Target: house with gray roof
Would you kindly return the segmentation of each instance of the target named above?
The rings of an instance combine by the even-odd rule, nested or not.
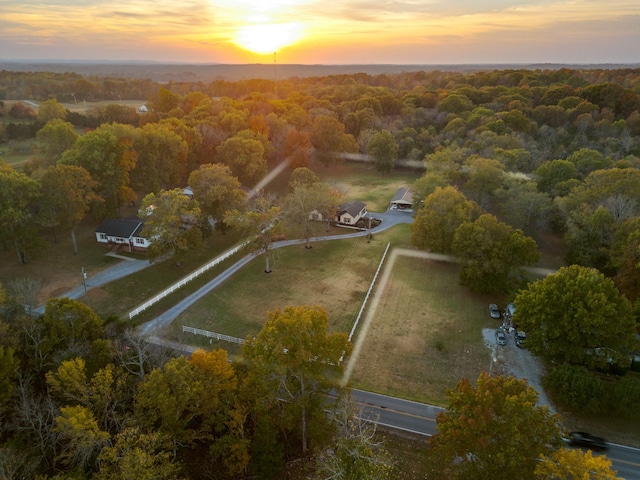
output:
[[[141,232],[144,225],[143,221],[137,217],[132,216],[121,219],[106,219],[95,229],[96,239],[98,244],[116,250],[124,250],[130,252],[145,252],[151,243],[145,238],[141,236]]]
[[[359,201],[351,201],[343,204],[339,207],[335,218],[337,223],[341,224],[350,225],[355,225],[366,213],[366,203]]]
[[[400,187],[390,202],[390,210],[413,210],[413,195],[410,189],[406,187]]]

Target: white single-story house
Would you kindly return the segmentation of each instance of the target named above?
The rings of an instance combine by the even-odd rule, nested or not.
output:
[[[131,252],[136,251],[141,252],[145,252],[151,243],[140,234],[145,222],[134,216],[121,219],[105,219],[95,230],[97,243],[110,248],[115,247]]]
[[[336,214],[336,222],[342,224],[351,225],[355,225],[361,217],[362,218],[366,213],[366,203],[359,201],[353,201],[340,205]]]
[[[413,195],[410,189],[406,187],[400,187],[390,202],[390,210],[411,210],[413,207]]]

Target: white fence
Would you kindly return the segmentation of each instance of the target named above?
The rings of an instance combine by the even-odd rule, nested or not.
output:
[[[213,267],[240,251],[247,243],[246,242],[226,252],[187,276],[183,278],[168,288],[144,303],[129,313],[129,318],[131,319],[147,308],[164,298]]]
[[[360,310],[349,335],[349,340],[351,341],[356,330],[360,319],[364,311],[371,293],[375,284],[377,278],[380,272],[388,251],[390,247],[390,241],[385,250],[381,260],[363,302]]]
[[[240,344],[241,345],[245,343],[243,339],[226,335],[186,326],[182,326],[182,331],[185,332],[192,333],[196,335],[202,335],[209,338]]]

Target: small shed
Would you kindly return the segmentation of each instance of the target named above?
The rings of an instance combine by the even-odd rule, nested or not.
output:
[[[106,219],[95,229],[97,244],[111,248],[116,247],[119,249],[123,248],[127,251],[132,252],[134,251],[145,252],[151,243],[148,240],[140,235],[140,233],[144,225],[143,221],[137,217],[134,216],[121,219]]]
[[[413,195],[410,189],[406,187],[400,187],[390,202],[390,210],[413,210]]]
[[[351,225],[355,225],[361,217],[362,218],[366,213],[366,203],[359,201],[353,201],[340,205],[336,214],[336,222],[342,224]]]

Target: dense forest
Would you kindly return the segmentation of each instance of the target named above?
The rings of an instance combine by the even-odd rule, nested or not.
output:
[[[292,170],[306,168],[314,158],[329,167],[356,153],[383,174],[414,160],[425,173],[413,185],[414,199],[423,202],[412,227],[412,243],[419,248],[455,254],[464,260],[460,283],[475,291],[515,295],[525,286],[518,267],[536,263],[538,240],[548,233],[562,237],[567,247],[566,264],[599,271],[597,281],[616,291],[616,312],[634,323],[616,339],[602,338],[613,346],[634,347],[640,302],[640,69],[562,69],[552,70],[498,70],[469,73],[444,71],[334,75],[321,77],[166,83],[135,79],[87,77],[72,73],[0,71],[0,140],[5,146],[27,138],[36,141],[39,151],[19,170],[0,160],[0,243],[16,252],[15,262],[26,263],[44,247],[43,227],[71,233],[88,214],[97,220],[118,217],[123,204],[142,204],[150,214],[150,236],[174,232],[150,254],[160,260],[200,246],[203,236],[233,227],[254,208],[245,195],[270,168],[286,160]],[[234,478],[249,476],[277,479],[287,461],[356,442],[325,415],[322,400],[336,374],[338,359],[349,347],[343,335],[328,332],[324,312],[311,308],[293,308],[271,314],[266,330],[243,350],[244,363],[229,365],[225,351],[201,352],[186,359],[152,347],[112,318],[100,318],[83,303],[67,299],[50,299],[42,319],[24,315],[24,300],[5,288],[0,291],[0,461],[2,478]],[[301,329],[310,332],[300,350],[316,352],[327,362],[310,362],[277,353],[277,345]],[[304,192],[324,206],[333,194],[306,181],[292,187],[292,194]],[[640,404],[638,382],[625,389],[621,413],[637,411]],[[105,101],[113,102],[81,113],[68,110],[61,103]],[[384,466],[384,452],[360,435],[361,447]],[[287,213],[287,202],[271,199],[268,207]],[[190,184],[195,197],[188,201],[176,192]],[[143,111],[120,103],[128,99],[146,103]],[[368,478],[392,478],[389,470],[374,470]],[[591,358],[578,358],[577,364],[602,368]],[[330,468],[319,454],[317,472]],[[232,218],[221,204],[235,208]],[[611,407],[603,402],[594,411]],[[486,256],[476,263],[478,250]]]

